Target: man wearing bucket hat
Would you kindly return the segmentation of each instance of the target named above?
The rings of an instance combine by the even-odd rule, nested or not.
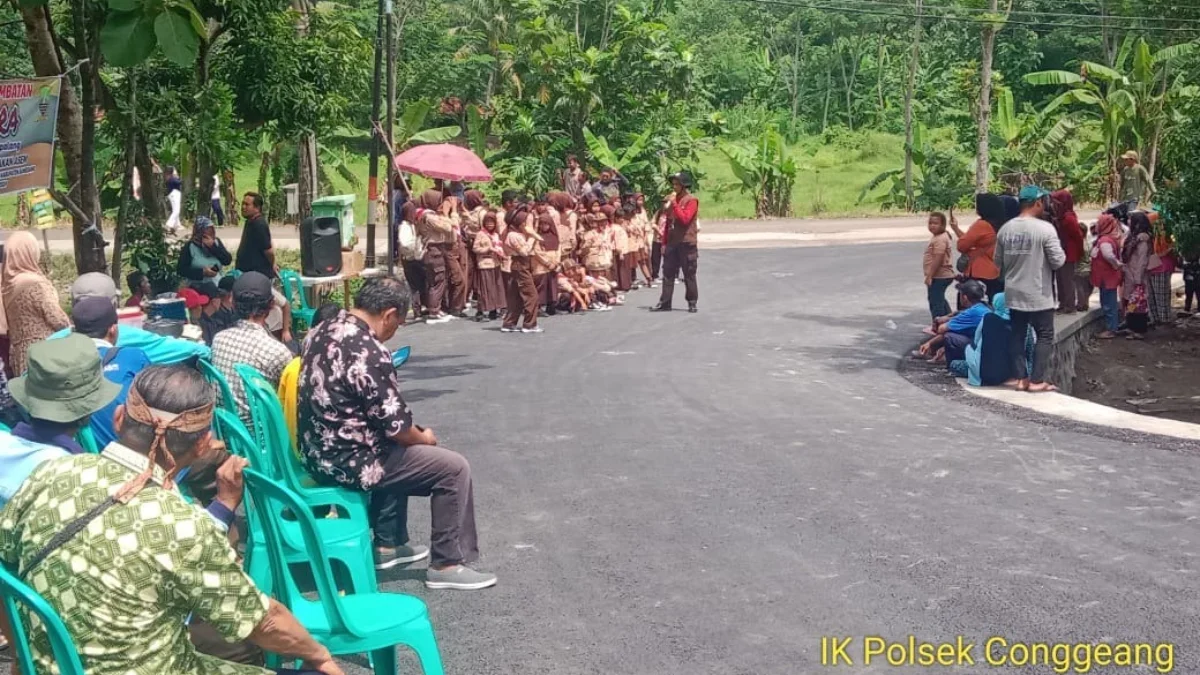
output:
[[[663,209],[668,219],[663,257],[663,283],[659,303],[650,311],[667,312],[672,310],[673,293],[676,276],[682,269],[686,291],[685,296],[690,314],[697,312],[698,290],[696,277],[698,265],[698,199],[689,192],[692,185],[691,176],[686,172],[680,172],[671,177],[673,192],[664,202]]]
[[[1022,391],[1043,392],[1056,390],[1054,385],[1044,380],[1054,344],[1054,315],[1058,304],[1055,293],[1055,271],[1064,265],[1066,258],[1055,227],[1044,219],[1048,193],[1037,185],[1023,187],[1019,195],[1021,214],[1005,225],[998,234],[995,260],[1000,269],[1011,317],[1010,352],[1013,363],[1013,379],[1005,383]],[[1036,343],[1032,373],[1028,372],[1024,347],[1028,326],[1034,327]]]
[[[1122,167],[1120,171],[1119,201],[1129,204],[1130,210],[1135,210],[1141,202],[1149,203],[1155,192],[1153,181],[1145,167],[1140,164],[1140,157],[1138,152],[1134,150],[1129,150],[1122,155]]]

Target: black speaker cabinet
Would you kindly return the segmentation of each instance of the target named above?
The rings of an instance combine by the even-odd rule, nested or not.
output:
[[[300,224],[300,242],[302,275],[309,277],[332,276],[341,273],[342,265],[340,224],[336,217],[309,217]]]

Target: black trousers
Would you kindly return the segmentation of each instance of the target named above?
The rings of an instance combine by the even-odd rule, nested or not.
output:
[[[662,244],[656,241],[652,243],[650,257],[652,279],[657,279],[661,268],[662,258]]]
[[[401,265],[411,293],[414,316],[420,317],[422,313],[422,301],[427,296],[425,266],[422,260],[404,260]]]
[[[663,255],[663,277],[660,303],[667,306],[672,304],[674,286],[677,275],[682,270],[686,290],[685,298],[689,305],[698,301],[698,287],[696,278],[698,266],[698,249],[696,244],[681,243],[666,246]]]
[[[1029,379],[1034,383],[1043,383],[1045,379],[1045,372],[1049,364],[1053,350],[1055,330],[1054,325],[1055,310],[1051,309],[1031,312],[1011,309],[1011,332],[1009,338],[1009,347],[1013,376],[1017,379]],[[1026,336],[1029,326],[1033,327],[1036,339],[1034,354],[1033,372],[1029,373],[1027,369],[1025,347]]]
[[[438,446],[415,445],[406,448],[397,446],[390,451],[384,463],[384,477],[371,489],[370,518],[376,545],[389,548],[408,543],[407,516],[407,501],[410,496],[431,496],[431,563],[440,566],[473,562],[479,555],[473,503],[473,489],[469,463],[460,454]]]
[[[1196,298],[1198,302],[1198,307],[1200,307],[1200,279],[1185,279],[1185,311],[1192,312],[1192,307],[1193,299]]]

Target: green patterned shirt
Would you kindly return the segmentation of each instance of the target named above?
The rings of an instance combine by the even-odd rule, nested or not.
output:
[[[232,664],[194,651],[185,623],[190,614],[209,623],[229,640],[245,640],[266,615],[269,601],[244,574],[226,537],[207,514],[182,500],[178,492],[161,489],[162,471],[156,470],[154,480],[127,504],[115,504],[50,555],[25,580],[57,610],[75,642],[88,675],[260,675],[270,672],[256,667]],[[59,530],[103,502],[147,465],[147,457],[113,442],[99,455],[84,454],[48,461],[39,466],[0,513],[0,560],[26,573],[25,566]],[[49,643],[39,624],[30,630],[39,671],[55,673]]]

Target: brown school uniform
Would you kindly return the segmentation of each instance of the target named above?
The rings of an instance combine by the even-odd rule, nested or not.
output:
[[[499,235],[480,230],[473,239],[473,252],[476,258],[476,266],[474,286],[478,295],[477,309],[482,312],[498,311],[506,306],[507,297],[500,269],[503,250]]]
[[[533,279],[531,258],[536,240],[515,228],[510,228],[504,239],[504,248],[510,259],[511,271],[507,289],[507,313],[503,324],[505,328],[515,328],[518,319],[524,316],[523,328],[533,328],[537,326],[538,312],[538,304],[537,289]]]
[[[631,256],[629,252],[629,238],[625,223],[620,222],[612,224],[610,230],[612,236],[614,253],[613,264],[613,275],[616,282],[617,290],[623,292],[630,290],[632,286],[632,275]]]
[[[597,229],[591,229],[584,232],[580,240],[580,249],[579,254],[583,257],[586,270],[593,276],[605,276],[611,264],[611,250],[607,234]]]
[[[419,236],[424,239],[426,246],[423,262],[425,270],[426,290],[424,305],[429,312],[436,313],[441,311],[448,285],[461,284],[461,270],[453,276],[450,270],[452,265],[456,270],[459,266],[453,250],[454,243],[457,238],[456,231],[458,219],[456,215],[444,216],[430,209],[418,218],[417,228]]]

